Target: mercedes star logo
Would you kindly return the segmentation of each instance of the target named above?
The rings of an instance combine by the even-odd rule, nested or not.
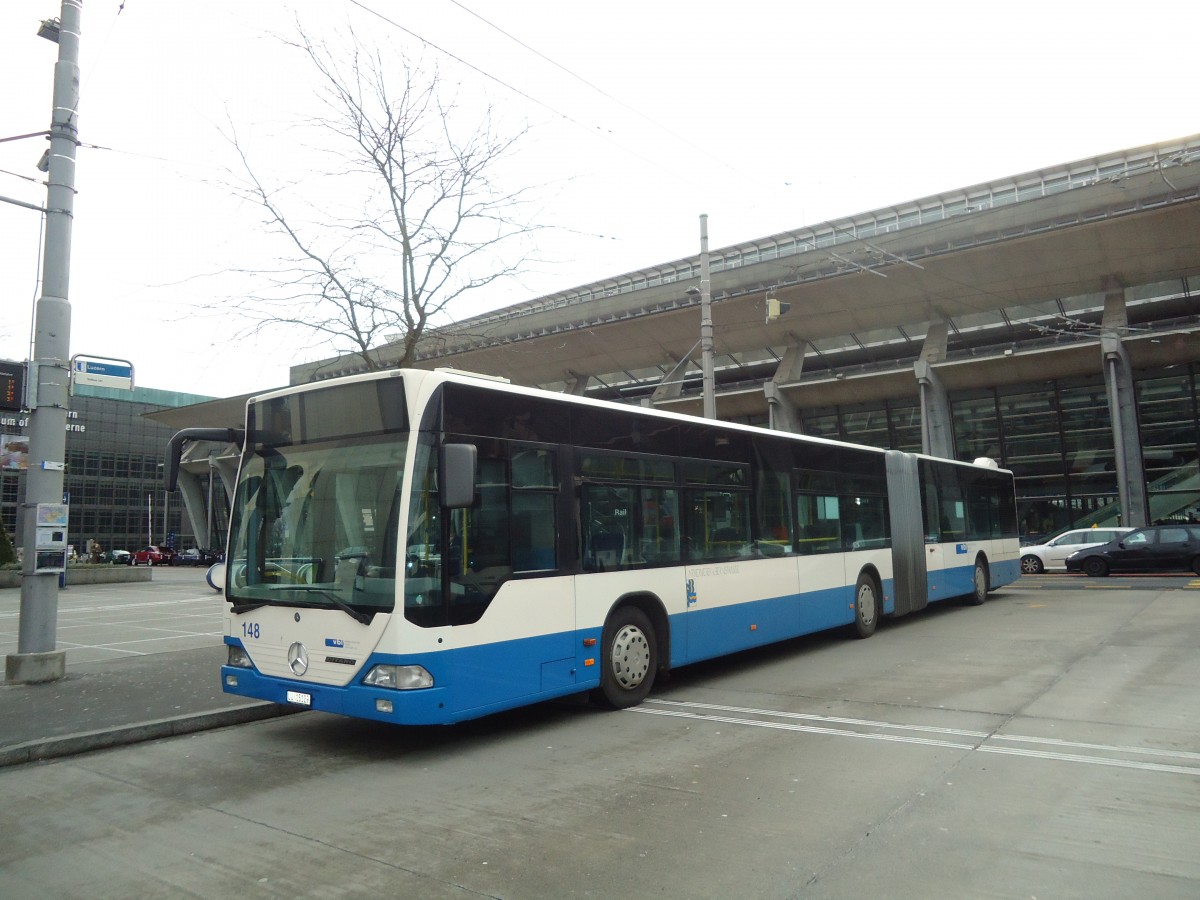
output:
[[[294,674],[301,677],[306,671],[308,667],[308,655],[306,647],[300,642],[293,642],[288,650],[287,657],[289,667]]]

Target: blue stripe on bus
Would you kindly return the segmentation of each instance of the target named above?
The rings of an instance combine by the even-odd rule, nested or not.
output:
[[[686,653],[680,658],[673,654],[672,663],[676,665],[694,662],[852,623],[854,619],[854,586],[850,585],[745,603],[709,608],[694,608],[683,617],[672,617],[672,635],[681,635],[680,628],[686,628]]]
[[[974,589],[974,562],[970,565],[957,566],[929,574],[930,585],[929,600],[933,602],[972,594]],[[989,575],[990,587],[994,589],[1015,581],[1020,577],[1019,559],[1001,561],[989,561]],[[931,585],[937,585],[935,590]]]
[[[267,676],[254,669],[222,666],[222,678],[237,676],[237,688],[224,685],[226,692],[287,705],[287,691],[298,691],[311,696],[311,709],[401,724],[421,725],[450,723],[592,689],[600,685],[600,626],[565,634],[561,633],[422,654],[372,654],[349,685],[333,686]],[[847,625],[854,621],[854,585],[707,609],[699,608],[669,616],[672,668],[783,640]],[[359,680],[377,664],[424,665],[434,677],[435,688],[400,691],[364,686]],[[940,583],[960,595],[971,592],[974,566],[957,567],[940,573]],[[992,584],[1010,583],[1019,573],[1019,560],[992,564]],[[894,608],[891,579],[884,583],[885,613]],[[393,713],[377,711],[376,700],[391,700]],[[558,658],[566,645],[576,647],[577,657]],[[226,636],[225,644],[244,647],[240,640]],[[595,646],[584,648],[583,640],[595,638]],[[938,599],[950,596],[940,589]]]

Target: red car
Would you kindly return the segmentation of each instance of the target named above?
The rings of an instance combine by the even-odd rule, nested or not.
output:
[[[155,565],[172,565],[175,557],[175,551],[167,547],[149,546],[134,553],[131,558],[131,565],[135,566],[144,564],[151,567]]]

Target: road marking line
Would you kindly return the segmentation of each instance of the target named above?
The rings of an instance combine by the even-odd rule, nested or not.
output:
[[[986,731],[955,729],[932,726],[899,724],[845,717],[838,717],[712,704],[684,701],[674,701],[659,699],[652,699],[645,702],[667,706],[716,711],[770,716],[778,718],[825,722],[872,727],[882,727],[897,730],[928,732],[983,739],[992,734]]]
[[[60,601],[58,612],[59,619],[77,613],[122,611],[129,609],[137,609],[160,606],[172,606],[177,607],[184,604],[209,603],[214,601],[225,603],[222,597],[201,596],[189,598],[153,601],[138,603],[120,603],[81,607],[72,607]],[[15,618],[19,616],[19,609],[0,613],[0,619],[7,618]]]
[[[1200,753],[1120,745],[1109,745],[1021,735],[1007,735],[975,730],[945,728],[936,726],[912,725],[845,717],[837,717],[682,701],[650,699],[641,706],[630,708],[629,712],[765,728],[795,732],[913,744],[1038,759],[1044,759],[1155,772],[1200,776],[1200,766],[1181,765],[1021,747],[995,746],[1002,742],[1018,743],[1179,760],[1200,762]],[[973,739],[971,743],[915,735],[888,733],[899,731]],[[811,724],[796,724],[800,721],[862,727],[875,730],[862,731]],[[763,716],[782,721],[751,719],[725,713]]]
[[[744,719],[727,716],[713,715],[703,715],[691,712],[638,707],[634,707],[625,711],[654,715],[751,726],[798,732],[850,737],[891,742],[918,744],[964,750],[973,750],[977,745],[908,736],[858,732],[842,729],[837,729],[778,722]]]

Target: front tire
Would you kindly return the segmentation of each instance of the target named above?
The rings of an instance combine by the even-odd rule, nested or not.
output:
[[[1083,571],[1090,577],[1103,577],[1109,575],[1109,568],[1106,562],[1102,558],[1093,556],[1084,560],[1082,566]]]
[[[855,589],[855,620],[853,626],[855,636],[861,639],[867,638],[875,633],[878,623],[880,612],[880,593],[874,578],[865,572],[859,576]]]
[[[1023,574],[1036,575],[1044,572],[1044,565],[1041,559],[1033,555],[1026,555],[1021,558],[1020,566]]]
[[[653,685],[658,665],[658,647],[653,625],[644,612],[634,607],[623,607],[614,614],[604,630],[601,652],[601,686],[591,694],[594,703],[613,709],[623,709],[638,705],[649,693]]]

